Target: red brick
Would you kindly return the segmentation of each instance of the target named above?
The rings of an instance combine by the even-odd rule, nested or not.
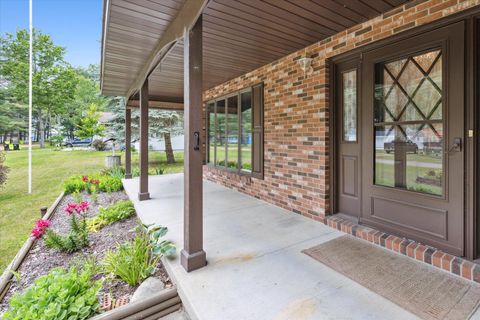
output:
[[[441,259],[444,254],[443,252],[437,250],[432,256],[432,265],[436,266],[434,267],[442,268],[442,266]]]
[[[455,257],[449,254],[445,254],[442,258],[442,269],[443,269],[450,272],[451,270],[451,262],[454,258]]]
[[[415,259],[421,261],[425,260],[424,259],[424,253],[427,249],[428,248],[421,244],[419,245],[418,245],[415,251]]]

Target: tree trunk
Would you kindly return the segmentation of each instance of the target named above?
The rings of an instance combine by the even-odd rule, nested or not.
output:
[[[39,125],[39,142],[40,148],[44,148],[45,146],[45,131],[44,120],[42,115],[39,111],[38,117]]]
[[[167,161],[168,165],[169,164],[175,163],[175,160],[172,145],[171,141],[171,137],[170,133],[164,133],[165,149]]]

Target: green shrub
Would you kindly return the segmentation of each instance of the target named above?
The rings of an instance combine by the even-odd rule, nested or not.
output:
[[[131,286],[135,286],[154,273],[159,257],[152,254],[148,238],[144,233],[137,233],[136,237],[131,241],[126,242],[120,245],[116,251],[110,251],[106,253],[104,260],[102,263],[103,272],[117,277],[121,279]]]
[[[121,200],[105,208],[100,208],[99,213],[96,217],[87,220],[87,227],[89,232],[95,232],[99,230],[106,225],[119,221],[126,219],[135,214],[135,209],[132,202],[128,200]]]
[[[91,175],[85,176],[80,175],[72,176],[67,179],[64,184],[64,191],[68,194],[76,192],[86,191],[90,193],[93,191],[93,188],[97,188],[96,191],[105,192],[114,192],[123,190],[123,185],[120,177],[116,177],[108,175],[95,174]],[[96,183],[92,183],[91,181],[98,182],[98,187]]]
[[[82,180],[82,176],[72,176],[68,178],[67,179],[64,184],[64,191],[66,194],[77,193],[85,190],[87,186],[87,182],[83,181]]]
[[[95,281],[91,279],[95,270],[94,266],[90,262],[84,264],[83,269],[76,266],[71,267],[68,271],[62,268],[57,268],[53,269],[46,275],[37,278],[34,283],[23,292],[15,294],[10,301],[10,305],[11,309],[5,312],[2,319],[7,320],[39,319],[46,320],[64,320],[88,319],[98,311],[98,304],[97,295],[102,285],[100,280]]]
[[[106,143],[104,142],[100,139],[94,139],[92,143],[92,147],[97,151],[104,151],[106,148]]]
[[[54,135],[49,138],[49,142],[51,146],[55,146],[60,147],[62,144],[64,140],[64,136],[62,135]]]
[[[121,179],[116,177],[108,176],[101,176],[99,179],[100,183],[99,184],[99,190],[103,192],[114,192],[119,191],[123,189],[123,185]]]

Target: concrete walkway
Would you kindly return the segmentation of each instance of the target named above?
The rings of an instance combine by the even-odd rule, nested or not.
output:
[[[204,247],[207,254],[208,266],[188,274],[180,265],[179,258],[165,261],[166,268],[178,288],[186,309],[192,319],[211,320],[254,320],[361,319],[415,319],[414,315],[300,252],[305,249],[342,235],[343,234],[322,224],[210,182],[204,181]],[[135,204],[138,214],[144,223],[157,223],[169,227],[167,238],[174,241],[180,250],[183,246],[183,174],[149,177],[151,200],[141,202],[137,201],[138,179],[125,180],[124,184],[128,194]]]

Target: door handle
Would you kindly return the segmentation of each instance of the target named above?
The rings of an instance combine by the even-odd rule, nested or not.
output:
[[[461,152],[462,150],[462,138],[459,137],[455,137],[452,145],[446,153],[449,154],[453,152]]]
[[[200,133],[197,131],[195,131],[194,134],[194,150],[199,150],[200,148]]]

